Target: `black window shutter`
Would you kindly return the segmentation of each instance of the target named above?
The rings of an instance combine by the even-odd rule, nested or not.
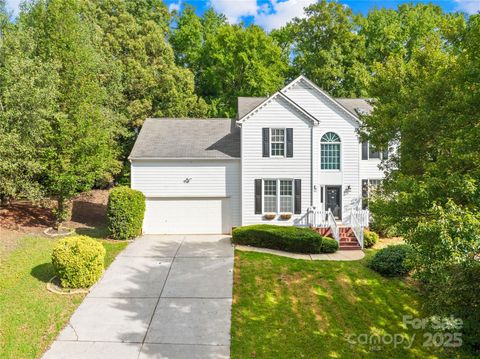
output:
[[[362,182],[362,208],[365,209],[367,208],[368,204],[368,181],[367,179],[363,179]]]
[[[368,160],[368,142],[362,142],[362,160]]]
[[[262,131],[262,137],[263,153],[263,157],[269,157],[270,155],[270,143],[269,132],[269,128],[263,128]]]
[[[287,149],[286,153],[286,157],[293,157],[293,128],[287,128],[286,131]]]
[[[294,196],[295,194],[294,201],[294,213],[296,214],[300,214],[302,213],[301,196],[301,179],[295,179],[294,182]]]
[[[260,179],[255,179],[255,214],[261,214],[262,212],[262,180]]]

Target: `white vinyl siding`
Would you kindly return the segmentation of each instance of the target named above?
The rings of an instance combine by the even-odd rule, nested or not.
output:
[[[313,183],[317,186],[313,191],[313,204],[319,208],[323,208],[324,204],[320,202],[321,196],[321,188],[327,186],[342,186],[342,220],[348,221],[350,211],[361,207],[361,179],[359,175],[360,169],[361,149],[359,137],[356,131],[359,126],[358,122],[333,102],[303,81],[300,81],[286,91],[286,95],[320,121],[319,125],[314,127],[312,148],[314,156],[313,167]],[[340,170],[321,169],[321,139],[327,132],[333,132],[340,137]]]
[[[139,160],[133,160],[131,164],[131,187],[140,191],[148,198],[185,198],[189,199],[204,198],[229,198],[229,204],[232,226],[241,226],[241,196],[240,173],[240,160],[153,160],[149,161]]]
[[[243,123],[241,128],[242,158],[242,225],[261,223],[292,225],[305,214],[306,210],[310,205],[310,188],[311,150],[310,143],[312,122],[292,107],[289,103],[280,97],[276,97],[260,109]],[[255,214],[255,198],[254,185],[255,179],[293,179],[293,178],[302,180],[301,205],[302,214],[294,214],[290,220],[283,220],[278,216],[272,220],[266,220],[262,214]],[[293,128],[293,157],[262,157],[262,128],[279,129]],[[280,202],[277,209],[280,210]]]

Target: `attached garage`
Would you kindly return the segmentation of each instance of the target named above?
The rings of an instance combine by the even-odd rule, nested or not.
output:
[[[143,227],[144,234],[210,234],[231,233],[231,228],[241,224],[240,181],[240,154],[239,133],[230,119],[216,119],[212,120],[196,119],[148,119],[144,124],[129,158],[131,162],[131,187],[140,191],[146,196],[146,210]]]
[[[229,198],[148,198],[146,204],[146,213],[143,230],[145,234],[207,234],[230,233],[232,225],[232,216]]]

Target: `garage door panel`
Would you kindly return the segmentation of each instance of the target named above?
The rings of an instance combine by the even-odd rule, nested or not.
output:
[[[206,234],[229,233],[231,229],[231,214],[229,198],[147,198],[145,217],[143,227],[144,234],[189,234],[202,233]]]

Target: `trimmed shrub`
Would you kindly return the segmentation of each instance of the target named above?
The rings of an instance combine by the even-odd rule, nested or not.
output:
[[[282,226],[262,224],[260,225],[253,225],[241,227],[234,229],[232,235],[232,239],[235,244],[249,245],[258,247],[281,250],[299,253],[321,253],[325,242],[330,240],[323,238],[320,234],[309,228],[305,228],[292,226]],[[325,247],[331,250],[332,246],[329,242]]]
[[[134,190],[124,186],[114,188],[111,192],[110,191],[107,209],[108,228],[111,237],[115,239],[132,239],[140,235],[142,231],[142,226],[145,209],[145,196],[140,191]]]
[[[374,245],[378,242],[379,238],[378,234],[372,231],[366,230],[364,230],[364,247],[368,248],[373,246]]]
[[[52,263],[55,271],[61,282],[61,285],[66,288],[86,288],[91,286],[99,279],[102,274],[104,269],[105,249],[101,243],[87,236],[74,236],[61,239],[54,247],[52,255]]]
[[[399,276],[406,276],[413,268],[411,259],[413,254],[413,250],[411,246],[404,244],[400,245],[395,245],[389,246],[378,251],[368,263],[369,267],[384,276],[390,277]]]
[[[337,251],[339,247],[339,246],[338,242],[334,239],[327,237],[323,237],[321,251],[323,253],[333,253]]]

